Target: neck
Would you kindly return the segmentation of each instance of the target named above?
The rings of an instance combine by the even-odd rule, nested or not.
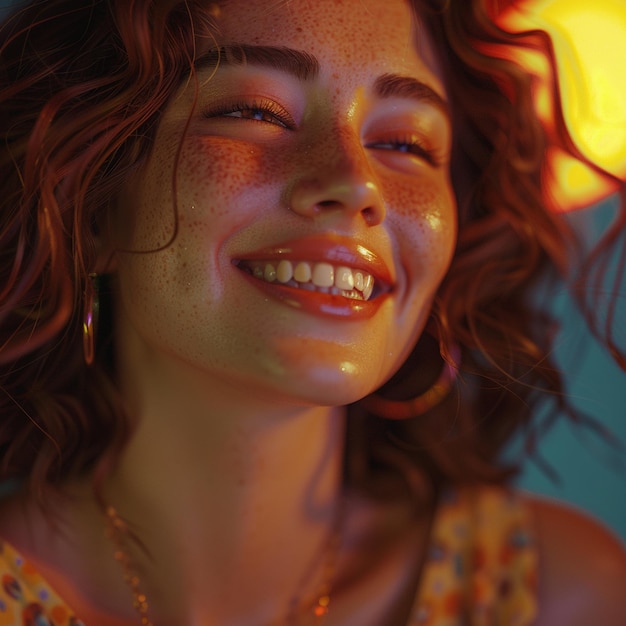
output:
[[[248,602],[251,614],[258,615],[260,624],[284,617],[288,605],[296,599],[314,600],[321,582],[324,554],[336,518],[342,471],[344,422],[341,410],[270,404],[259,397],[226,387],[223,381],[208,381],[197,372],[152,363],[131,369],[143,376],[124,379],[123,389],[134,390],[126,394],[136,422],[135,432],[105,490],[106,498],[133,527],[150,556],[130,545],[148,595],[159,614],[190,623],[219,623],[218,606],[226,623],[228,612]]]

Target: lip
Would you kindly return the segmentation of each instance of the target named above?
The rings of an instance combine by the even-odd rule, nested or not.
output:
[[[352,239],[336,235],[328,235],[297,239],[244,254],[234,262],[243,261],[282,259],[293,261],[327,262],[336,265],[344,265],[370,273],[382,285],[389,287],[394,283],[390,270],[379,254]]]
[[[346,319],[367,319],[375,314],[391,291],[394,281],[390,270],[379,254],[352,239],[336,235],[327,235],[297,239],[246,253],[232,261],[236,265],[241,262],[260,260],[278,260],[285,259],[291,261],[325,262],[335,265],[343,265],[371,274],[381,292],[374,298],[366,301],[349,299],[342,296],[309,291],[291,287],[275,282],[271,283],[258,279],[241,270],[240,274],[267,295],[291,307],[314,314]]]

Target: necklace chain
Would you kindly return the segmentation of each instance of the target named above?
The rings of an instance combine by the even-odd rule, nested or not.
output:
[[[126,539],[129,534],[128,526],[113,506],[109,505],[105,509],[106,519],[106,534],[114,547],[114,557],[122,569],[124,580],[132,593],[133,599],[133,606],[139,616],[141,626],[155,626],[148,615],[149,607],[148,599],[145,592],[141,590],[141,580],[135,565],[126,547]],[[331,597],[331,592],[336,572],[337,555],[340,547],[341,531],[343,523],[343,507],[340,503],[332,529],[324,550],[325,556],[322,575],[322,581],[315,604],[311,611],[316,624],[321,624],[328,613]],[[290,605],[285,621],[286,626],[296,626],[298,607],[298,598],[294,597]]]
[[[124,580],[132,592],[133,598],[133,605],[140,618],[140,624],[143,626],[154,626],[148,615],[148,603],[147,596],[141,591],[140,587],[141,581],[130,556],[125,546],[125,537],[128,531],[127,525],[119,515],[113,506],[107,506],[106,511],[107,525],[106,532],[107,536],[113,544],[115,549],[114,556],[115,560],[119,563],[123,571]]]

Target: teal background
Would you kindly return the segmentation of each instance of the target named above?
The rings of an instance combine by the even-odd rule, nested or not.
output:
[[[535,463],[527,462],[518,483],[521,488],[567,501],[592,513],[626,540],[626,452],[617,452],[587,429],[561,420],[540,443],[539,452],[559,474],[560,482],[555,484]],[[594,416],[626,447],[626,374],[619,369],[586,329],[583,321],[563,289],[556,289],[544,296],[550,298],[552,310],[562,319],[563,326],[558,337],[555,356],[565,373],[568,392],[581,409]],[[573,213],[571,219],[589,243],[594,242],[605,227],[616,204],[616,199],[610,199],[597,206]],[[626,347],[626,305],[615,325],[621,330],[622,345]],[[14,0],[0,0],[0,18],[9,7],[19,4]],[[626,301],[626,284],[619,290]]]
[[[540,295],[551,303],[551,308],[561,321],[562,327],[556,341],[555,358],[565,374],[567,392],[576,406],[599,421],[621,445],[621,451],[610,445],[587,428],[561,419],[539,444],[540,455],[558,472],[560,482],[555,484],[536,464],[528,461],[517,484],[524,489],[567,501],[590,512],[602,520],[626,541],[626,373],[619,369],[608,353],[591,335],[571,299],[562,287]],[[570,218],[575,228],[590,246],[598,240],[619,205],[617,197],[612,197],[590,208],[572,213]],[[619,286],[621,307],[616,318],[616,334],[622,348],[626,348],[626,283]],[[605,282],[606,291],[614,291],[611,282],[618,261],[615,254]]]

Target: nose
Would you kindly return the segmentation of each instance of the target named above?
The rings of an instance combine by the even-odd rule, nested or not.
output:
[[[320,219],[345,215],[350,217],[361,216],[368,226],[379,225],[385,218],[385,207],[378,180],[370,165],[366,149],[354,131],[334,129],[325,137],[319,135],[300,152],[297,159],[296,178],[290,191],[288,205],[295,213],[307,217]]]

